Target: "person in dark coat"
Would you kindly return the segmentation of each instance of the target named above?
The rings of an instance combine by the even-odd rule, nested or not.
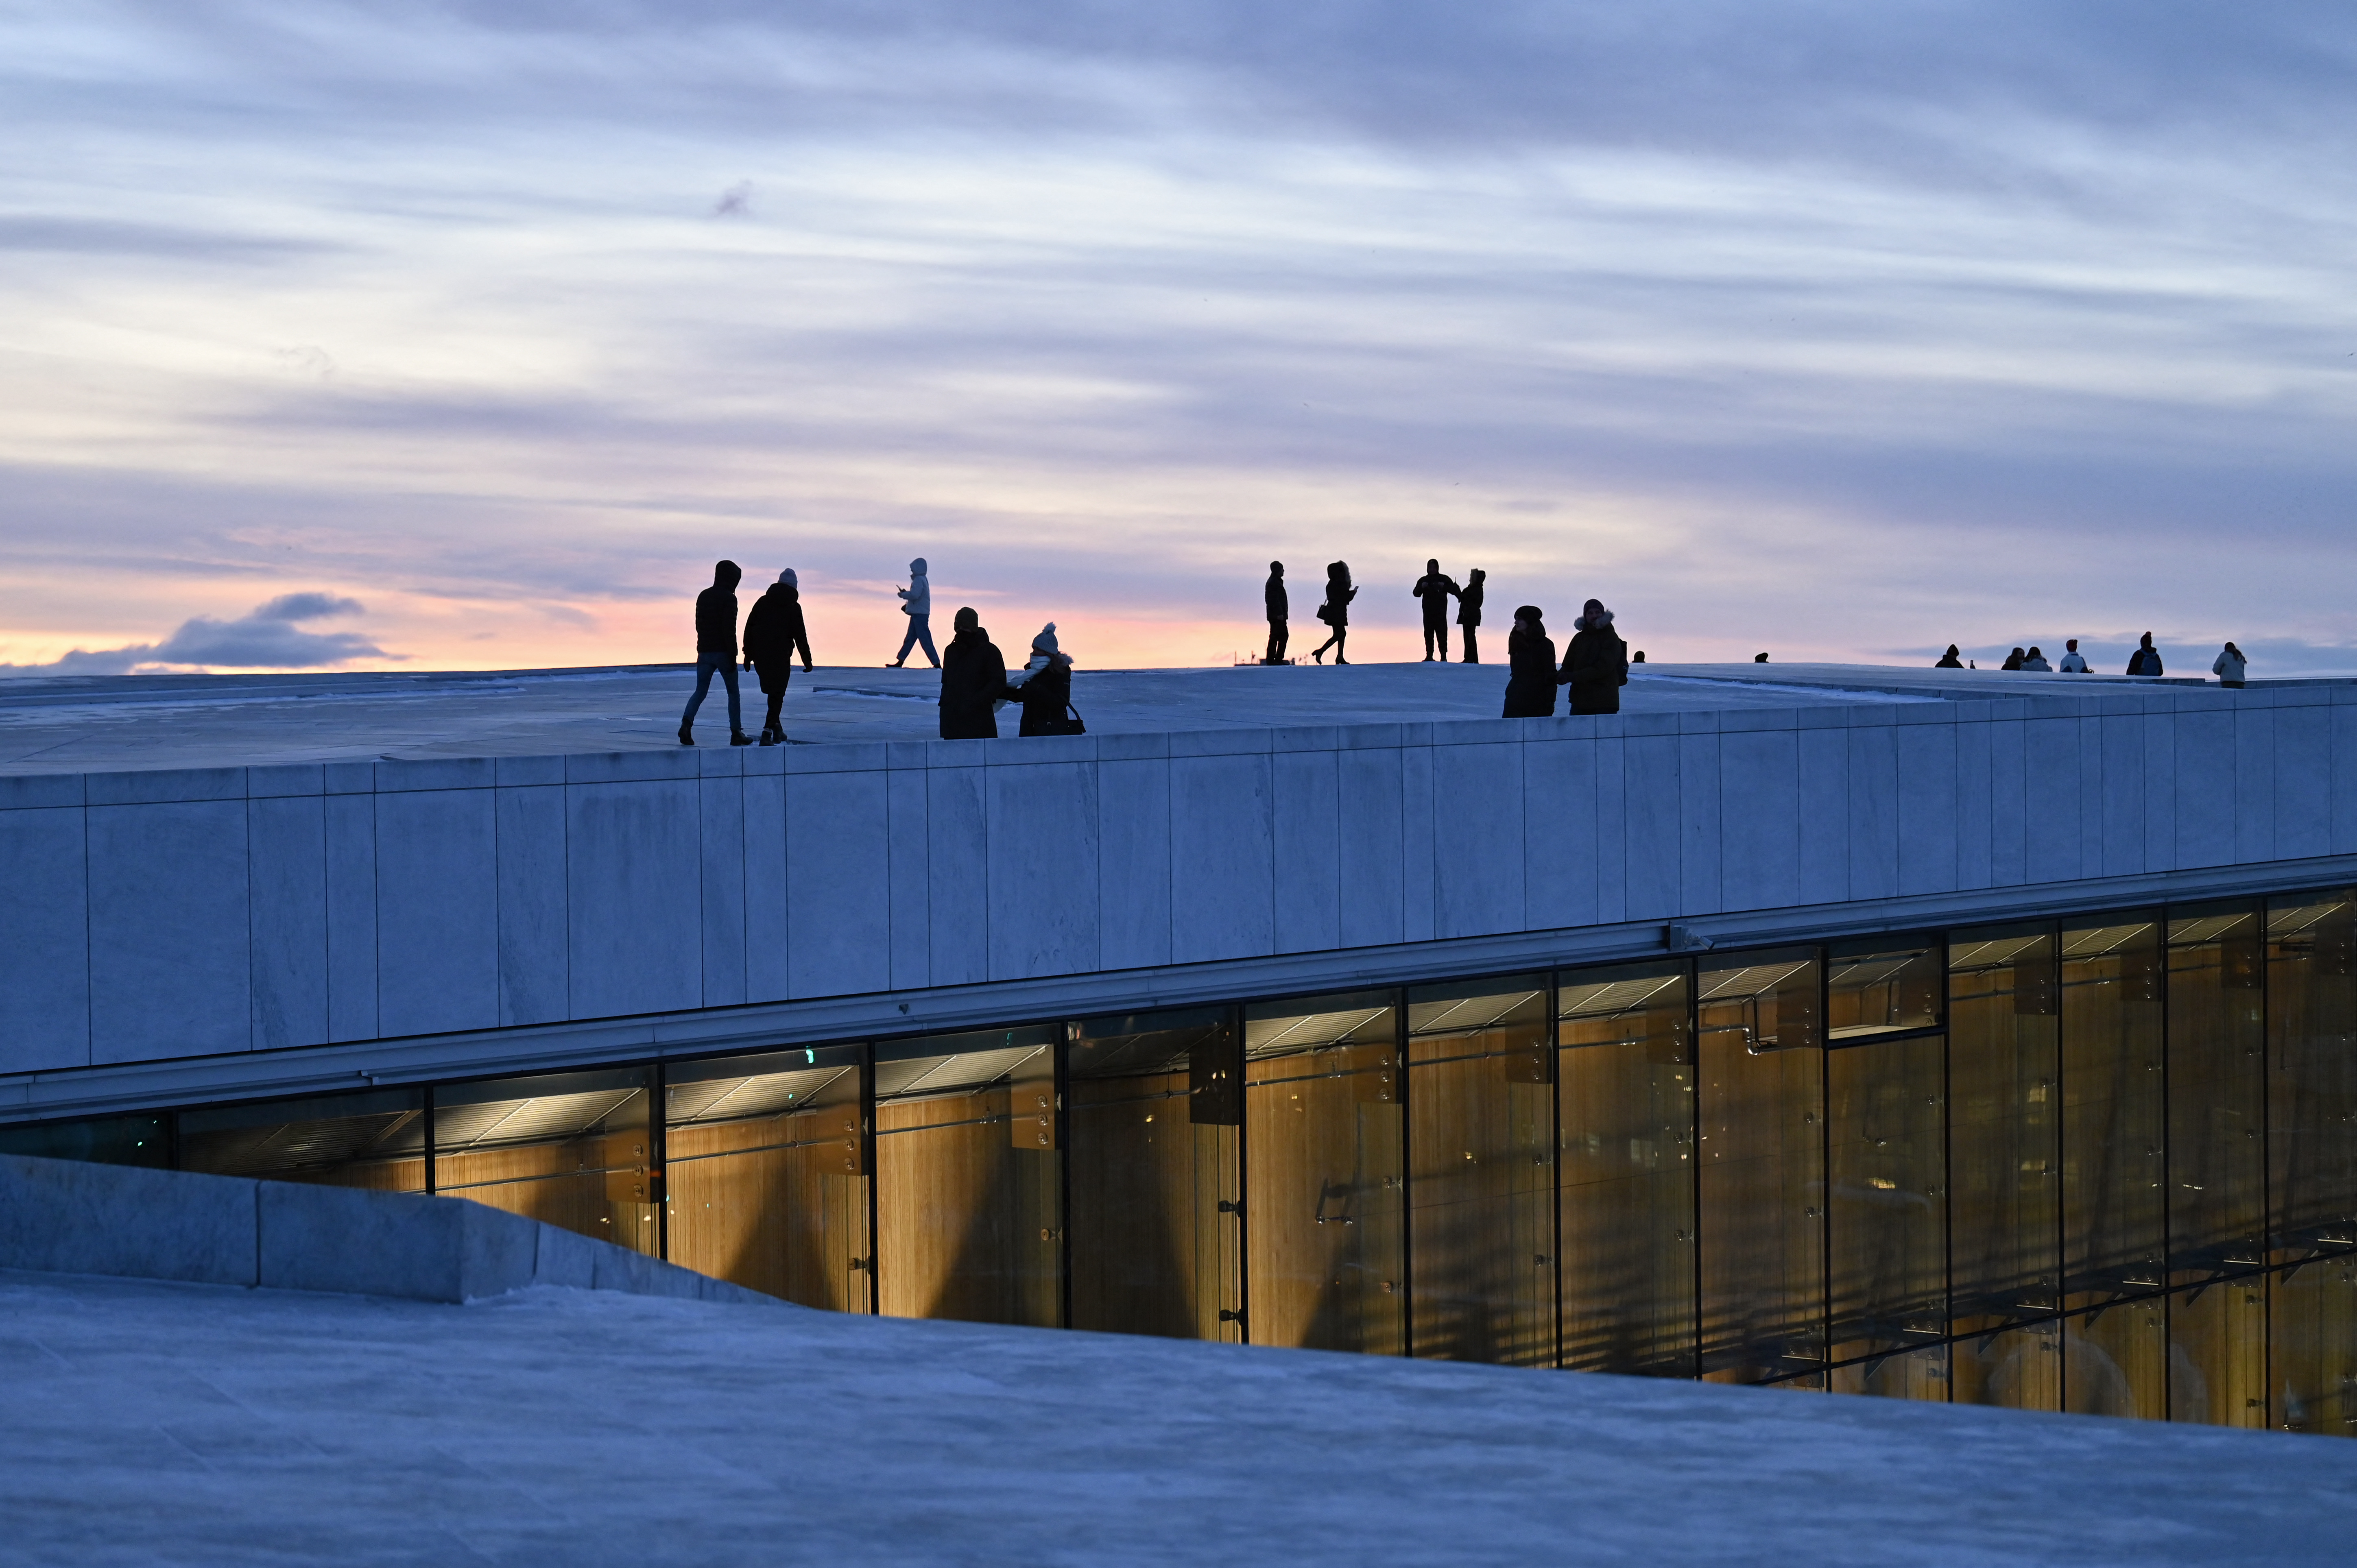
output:
[[[954,618],[955,635],[943,653],[940,703],[940,733],[942,739],[996,738],[996,703],[1005,696],[1008,681],[1002,656],[978,623],[977,614],[971,607],[959,608]]]
[[[1337,666],[1348,664],[1345,653],[1347,640],[1348,606],[1358,591],[1352,585],[1347,563],[1336,562],[1329,565],[1325,600],[1317,614],[1332,628],[1329,639],[1313,651],[1313,660],[1322,664],[1322,655],[1329,647],[1336,652]]]
[[[767,701],[767,711],[759,743],[765,746],[784,743],[780,706],[789,685],[793,656],[798,649],[805,672],[813,669],[813,663],[799,596],[796,572],[786,568],[748,614],[743,631],[744,667],[758,671],[759,684]]]
[[[2024,650],[2017,645],[2010,652],[2001,665],[2001,671],[2017,671],[2022,669],[2026,657]]]
[[[2158,677],[2163,673],[2161,656],[2154,646],[2151,633],[2147,630],[2141,637],[2138,648],[2132,654],[2125,673],[2133,676]]]
[[[1058,733],[1055,722],[1063,719],[1071,701],[1072,659],[1060,650],[1055,623],[1049,621],[1031,643],[1031,657],[1024,670],[1010,679],[1004,695],[1022,705],[1019,736],[1044,736]]]
[[[1540,607],[1525,605],[1516,608],[1508,643],[1510,671],[1502,717],[1554,716],[1556,687],[1564,681],[1555,665],[1555,645],[1545,632]]]
[[[1619,713],[1620,688],[1626,682],[1629,666],[1625,643],[1613,628],[1613,613],[1593,597],[1585,604],[1565,659],[1563,675],[1570,689],[1569,711],[1574,714]]]
[[[1413,586],[1412,595],[1421,600],[1425,650],[1423,661],[1434,661],[1437,642],[1439,661],[1446,662],[1448,657],[1448,613],[1449,597],[1459,593],[1458,584],[1440,572],[1437,559],[1427,560],[1427,573]]]
[[[722,560],[716,564],[713,585],[699,594],[695,607],[697,653],[695,686],[684,712],[678,734],[680,745],[694,746],[693,724],[715,673],[721,674],[726,689],[732,746],[752,745],[752,738],[742,731],[740,696],[736,665],[737,613],[734,590],[741,579],[741,570],[733,561]]]
[[[1964,666],[1958,645],[1950,644],[1943,654],[1935,663],[1934,669],[1956,669],[1961,670]]]
[[[1289,636],[1289,600],[1284,578],[1284,564],[1273,560],[1265,588],[1265,609],[1269,630],[1267,643],[1263,662],[1266,665],[1277,665],[1286,662],[1286,652]]]
[[[1469,573],[1468,580],[1458,593],[1459,607],[1457,619],[1461,631],[1462,661],[1469,664],[1479,664],[1477,636],[1481,620],[1481,608],[1485,591],[1486,571],[1477,568]]]

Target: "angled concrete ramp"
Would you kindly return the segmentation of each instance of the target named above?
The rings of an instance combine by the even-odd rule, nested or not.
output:
[[[776,1299],[593,1239],[462,1199],[0,1155],[0,1269],[296,1290],[450,1303],[484,1299],[536,1284],[670,1297],[784,1305]]]

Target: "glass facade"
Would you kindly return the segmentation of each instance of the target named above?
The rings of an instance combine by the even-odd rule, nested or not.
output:
[[[1114,1015],[1023,1022],[1007,1027],[0,1129],[0,1151],[467,1197],[635,1248],[805,1305],[834,1309],[1760,1384],[2357,1436],[2357,889]]]

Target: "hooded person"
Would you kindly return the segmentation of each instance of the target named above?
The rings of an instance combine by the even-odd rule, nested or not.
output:
[[[725,559],[716,563],[713,585],[701,592],[695,602],[696,679],[693,693],[686,705],[677,736],[682,746],[694,746],[693,725],[716,672],[723,678],[726,693],[732,745],[751,745],[753,739],[743,732],[737,666],[737,602],[734,592],[743,575],[735,562]]]
[[[1566,655],[1562,673],[1570,689],[1569,711],[1574,714],[1617,714],[1620,710],[1620,688],[1626,683],[1629,666],[1626,644],[1614,629],[1614,615],[1598,600],[1592,597],[1584,604],[1582,616],[1575,622],[1575,633]]]
[[[1486,571],[1478,567],[1471,570],[1458,596],[1459,606],[1457,620],[1461,631],[1462,662],[1476,665],[1480,661],[1478,653],[1477,636],[1481,621],[1482,604],[1485,592]]]
[[[1049,622],[1031,642],[1031,655],[1023,670],[1008,680],[1006,695],[1023,708],[1018,735],[1026,737],[1071,732],[1064,718],[1071,701],[1072,659],[1060,650],[1055,622]]]
[[[2139,645],[2132,654],[2125,673],[2133,676],[2158,677],[2164,672],[2161,657],[2154,645],[2152,632],[2147,631],[2141,635]]]
[[[927,560],[920,557],[909,562],[910,583],[909,587],[895,590],[903,602],[902,612],[909,617],[908,629],[897,655],[887,667],[901,668],[913,647],[921,646],[930,663],[936,668],[942,667],[942,660],[937,653],[930,630],[930,589]]]
[[[1935,663],[1934,668],[1941,669],[1964,669],[1959,645],[1951,643],[1947,648],[1944,653]]]
[[[971,607],[959,608],[953,619],[954,634],[941,665],[940,734],[942,739],[996,738],[996,703],[1007,694],[1007,676],[1002,655],[978,623],[977,613]]]
[[[1440,571],[1437,559],[1429,559],[1426,575],[1412,587],[1412,595],[1421,601],[1425,649],[1423,661],[1434,661],[1437,642],[1439,662],[1448,661],[1448,600],[1459,592],[1458,585]]]
[[[1539,607],[1526,605],[1516,607],[1508,642],[1510,678],[1506,687],[1502,716],[1509,718],[1554,716],[1556,688],[1564,680],[1556,670],[1555,644],[1545,632]]]
[[[1338,561],[1329,565],[1325,599],[1317,611],[1318,618],[1327,622],[1332,629],[1329,639],[1313,651],[1313,660],[1322,664],[1322,654],[1329,649],[1334,650],[1338,667],[1348,663],[1345,654],[1349,617],[1348,606],[1357,594],[1347,563]]]
[[[793,657],[798,649],[805,672],[813,667],[798,588],[797,574],[791,568],[784,570],[746,617],[743,636],[744,666],[758,671],[759,684],[768,704],[759,743],[764,746],[781,744],[786,738],[782,728],[781,703],[789,686]]]

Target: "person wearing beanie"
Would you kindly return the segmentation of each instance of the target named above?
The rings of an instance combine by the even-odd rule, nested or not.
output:
[[[741,580],[741,569],[731,560],[716,563],[713,585],[698,594],[694,616],[697,643],[696,681],[677,735],[682,746],[694,746],[693,725],[715,673],[721,674],[726,690],[732,746],[752,745],[752,738],[742,731],[740,696],[736,665],[737,613],[734,589]]]
[[[1461,631],[1462,662],[1472,665],[1480,662],[1477,642],[1486,581],[1486,570],[1474,568],[1458,594],[1459,607],[1457,619]]]
[[[1525,604],[1516,608],[1508,642],[1510,678],[1506,688],[1502,716],[1509,718],[1554,716],[1556,688],[1563,681],[1556,669],[1555,645],[1544,630],[1541,608]]]
[[[1007,682],[1006,698],[1021,704],[1020,737],[1076,732],[1066,716],[1071,699],[1072,659],[1060,650],[1055,623],[1049,622],[1032,641],[1030,657],[1024,669]]]
[[[903,601],[902,610],[909,618],[908,629],[896,657],[887,667],[902,668],[912,648],[921,646],[930,663],[938,670],[942,663],[930,631],[930,589],[927,561],[920,556],[909,563],[910,585],[895,591]]]
[[[1007,676],[1002,655],[979,624],[977,613],[968,606],[958,610],[953,619],[954,634],[942,662],[940,703],[940,735],[942,739],[996,738],[996,703],[1007,694]]]
[[[1626,683],[1629,666],[1626,644],[1614,629],[1614,614],[1595,598],[1586,601],[1564,662],[1563,674],[1570,689],[1569,711],[1574,714],[1617,714],[1620,710],[1620,688]]]
[[[764,746],[781,744],[786,738],[782,728],[781,703],[790,682],[793,656],[798,649],[805,672],[813,668],[795,572],[786,568],[747,616],[743,636],[744,667],[756,670],[767,703],[767,711],[759,743]]]

